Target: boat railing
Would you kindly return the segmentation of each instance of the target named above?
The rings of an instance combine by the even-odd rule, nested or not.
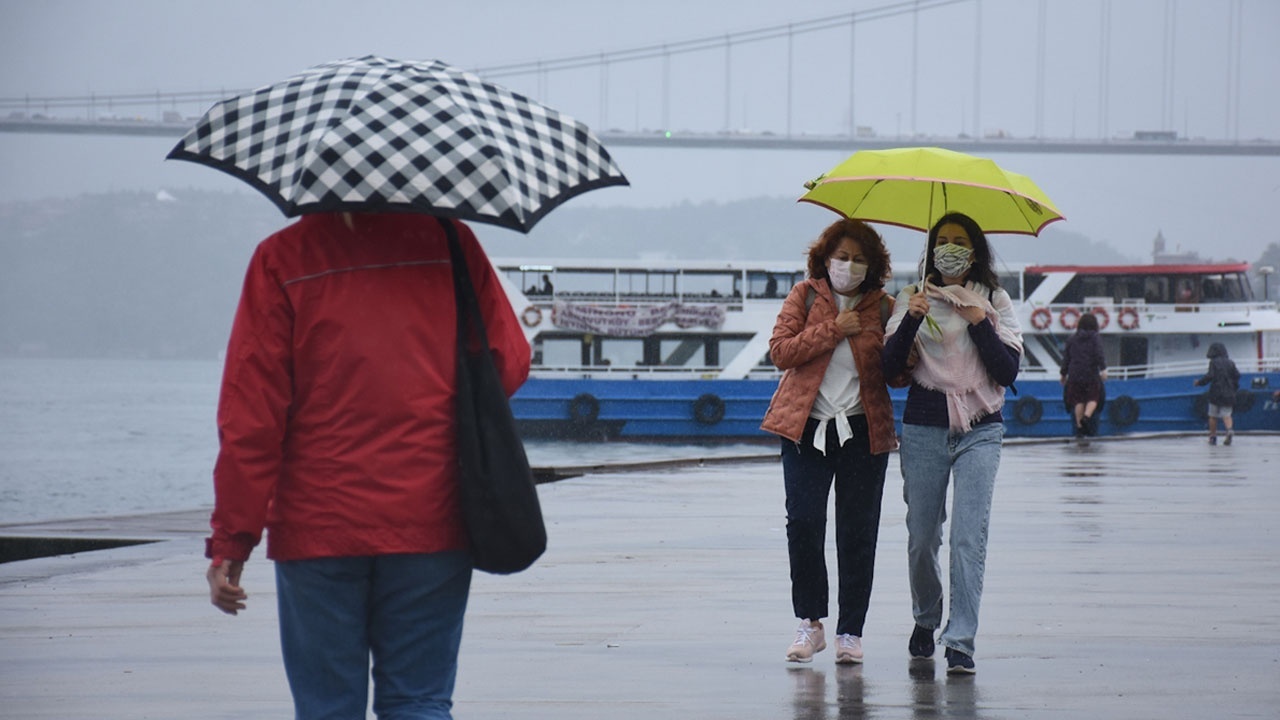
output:
[[[1033,306],[1047,308],[1056,318],[1065,310],[1071,309],[1080,312],[1097,307],[1109,310],[1131,308],[1139,312],[1166,313],[1236,313],[1275,312],[1278,306],[1276,302],[1249,301],[1225,302],[1154,303],[1139,299],[1105,300],[1088,299],[1077,303],[1056,303]]]
[[[1107,369],[1108,380],[1125,380],[1145,378],[1202,375],[1208,370],[1208,358],[1201,360],[1142,365],[1114,366]],[[1266,358],[1232,358],[1240,373],[1261,373],[1280,372],[1280,357],[1268,357]],[[1057,374],[1058,370],[1036,367],[1021,368],[1019,375],[1025,377],[1043,377],[1052,373]]]
[[[594,365],[534,365],[532,369],[535,373],[563,377],[577,376],[583,378],[610,378],[627,377],[653,379],[665,378],[672,379],[719,379],[723,368],[705,366]],[[781,377],[782,371],[774,367],[761,365],[748,371],[747,379],[767,379]]]
[[[631,377],[637,379],[686,378],[719,379],[722,368],[709,366],[535,365],[533,371],[561,377],[602,378]],[[1114,366],[1107,369],[1108,380],[1126,380],[1159,377],[1194,376],[1204,375],[1208,368],[1207,360],[1143,365]],[[1280,357],[1233,359],[1239,371],[1247,374],[1280,373]],[[760,365],[747,372],[747,379],[773,379],[781,376],[782,371],[772,366]],[[1044,379],[1052,373],[1056,378],[1058,370],[1039,367],[1025,367],[1020,370],[1020,377]]]
[[[623,293],[613,292],[567,291],[562,292],[557,290],[550,294],[525,293],[526,298],[530,304],[549,308],[557,302],[636,306],[637,305],[659,305],[674,302],[684,304],[716,304],[727,305],[729,309],[741,309],[744,298],[739,294],[695,293]],[[780,304],[783,298],[779,296],[771,297],[761,294],[749,294],[745,300],[756,302],[769,302]]]

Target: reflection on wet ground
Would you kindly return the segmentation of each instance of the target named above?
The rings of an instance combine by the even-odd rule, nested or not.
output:
[[[863,680],[863,667],[859,665],[837,665],[830,669],[800,668],[789,668],[788,672],[795,682],[792,719],[797,720],[852,720],[870,717],[874,708],[865,702],[866,691]],[[827,692],[829,672],[835,685],[834,698],[829,698]]]
[[[880,717],[941,718],[974,718],[981,704],[980,683],[975,675],[947,675],[941,663],[930,660],[912,660],[907,663],[906,671],[909,684],[909,697],[902,708],[887,707],[872,685],[864,680],[865,670],[862,665],[836,665],[830,668],[792,667],[786,671],[794,683],[791,720],[859,720]],[[900,709],[907,710],[909,714],[900,713]]]

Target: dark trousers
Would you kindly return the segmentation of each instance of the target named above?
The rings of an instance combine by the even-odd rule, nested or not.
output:
[[[833,478],[835,486],[835,526],[838,568],[838,611],[837,634],[862,635],[871,591],[884,481],[889,453],[870,454],[866,417],[856,415],[849,418],[854,435],[841,447],[837,447],[838,439],[834,419],[828,423],[825,456],[811,445],[818,421],[810,418],[800,443],[782,439],[782,460],[786,497],[787,531],[793,606],[796,617],[802,619],[820,619],[828,616],[829,588],[825,554],[826,511]]]

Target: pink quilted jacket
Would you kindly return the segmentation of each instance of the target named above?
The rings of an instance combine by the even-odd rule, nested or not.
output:
[[[807,279],[791,289],[778,316],[770,341],[770,356],[774,364],[785,371],[762,422],[762,430],[799,442],[834,349],[843,338],[836,325],[837,306],[834,294],[826,280]],[[851,346],[861,386],[861,398],[869,428],[870,451],[874,454],[888,452],[897,448],[892,407],[880,359],[884,341],[881,304],[884,297],[890,314],[894,301],[880,289],[864,296],[854,309],[859,313],[863,330],[847,339]],[[806,310],[806,299],[811,288],[816,292],[812,306]]]

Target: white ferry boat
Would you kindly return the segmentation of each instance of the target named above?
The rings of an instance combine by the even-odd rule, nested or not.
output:
[[[758,427],[781,373],[768,359],[768,342],[783,296],[805,275],[801,261],[704,263],[685,261],[499,261],[494,262],[533,349],[531,377],[512,400],[513,411],[526,438],[621,439],[769,439]],[[1008,436],[1071,436],[1071,425],[1058,379],[1062,347],[1084,312],[1097,315],[1110,372],[1099,434],[1204,429],[1205,391],[1192,383],[1207,370],[1206,350],[1211,342],[1222,342],[1243,375],[1235,409],[1236,430],[1280,429],[1280,413],[1269,398],[1280,385],[1280,312],[1275,301],[1254,299],[1247,278],[1248,264],[1090,266],[1027,266],[1001,274],[1001,283],[1019,305],[1025,340],[1024,364],[1015,388],[1010,388],[1004,413]],[[915,281],[917,268],[898,265],[886,290],[892,293]],[[891,390],[896,416],[900,419],[906,390]]]

